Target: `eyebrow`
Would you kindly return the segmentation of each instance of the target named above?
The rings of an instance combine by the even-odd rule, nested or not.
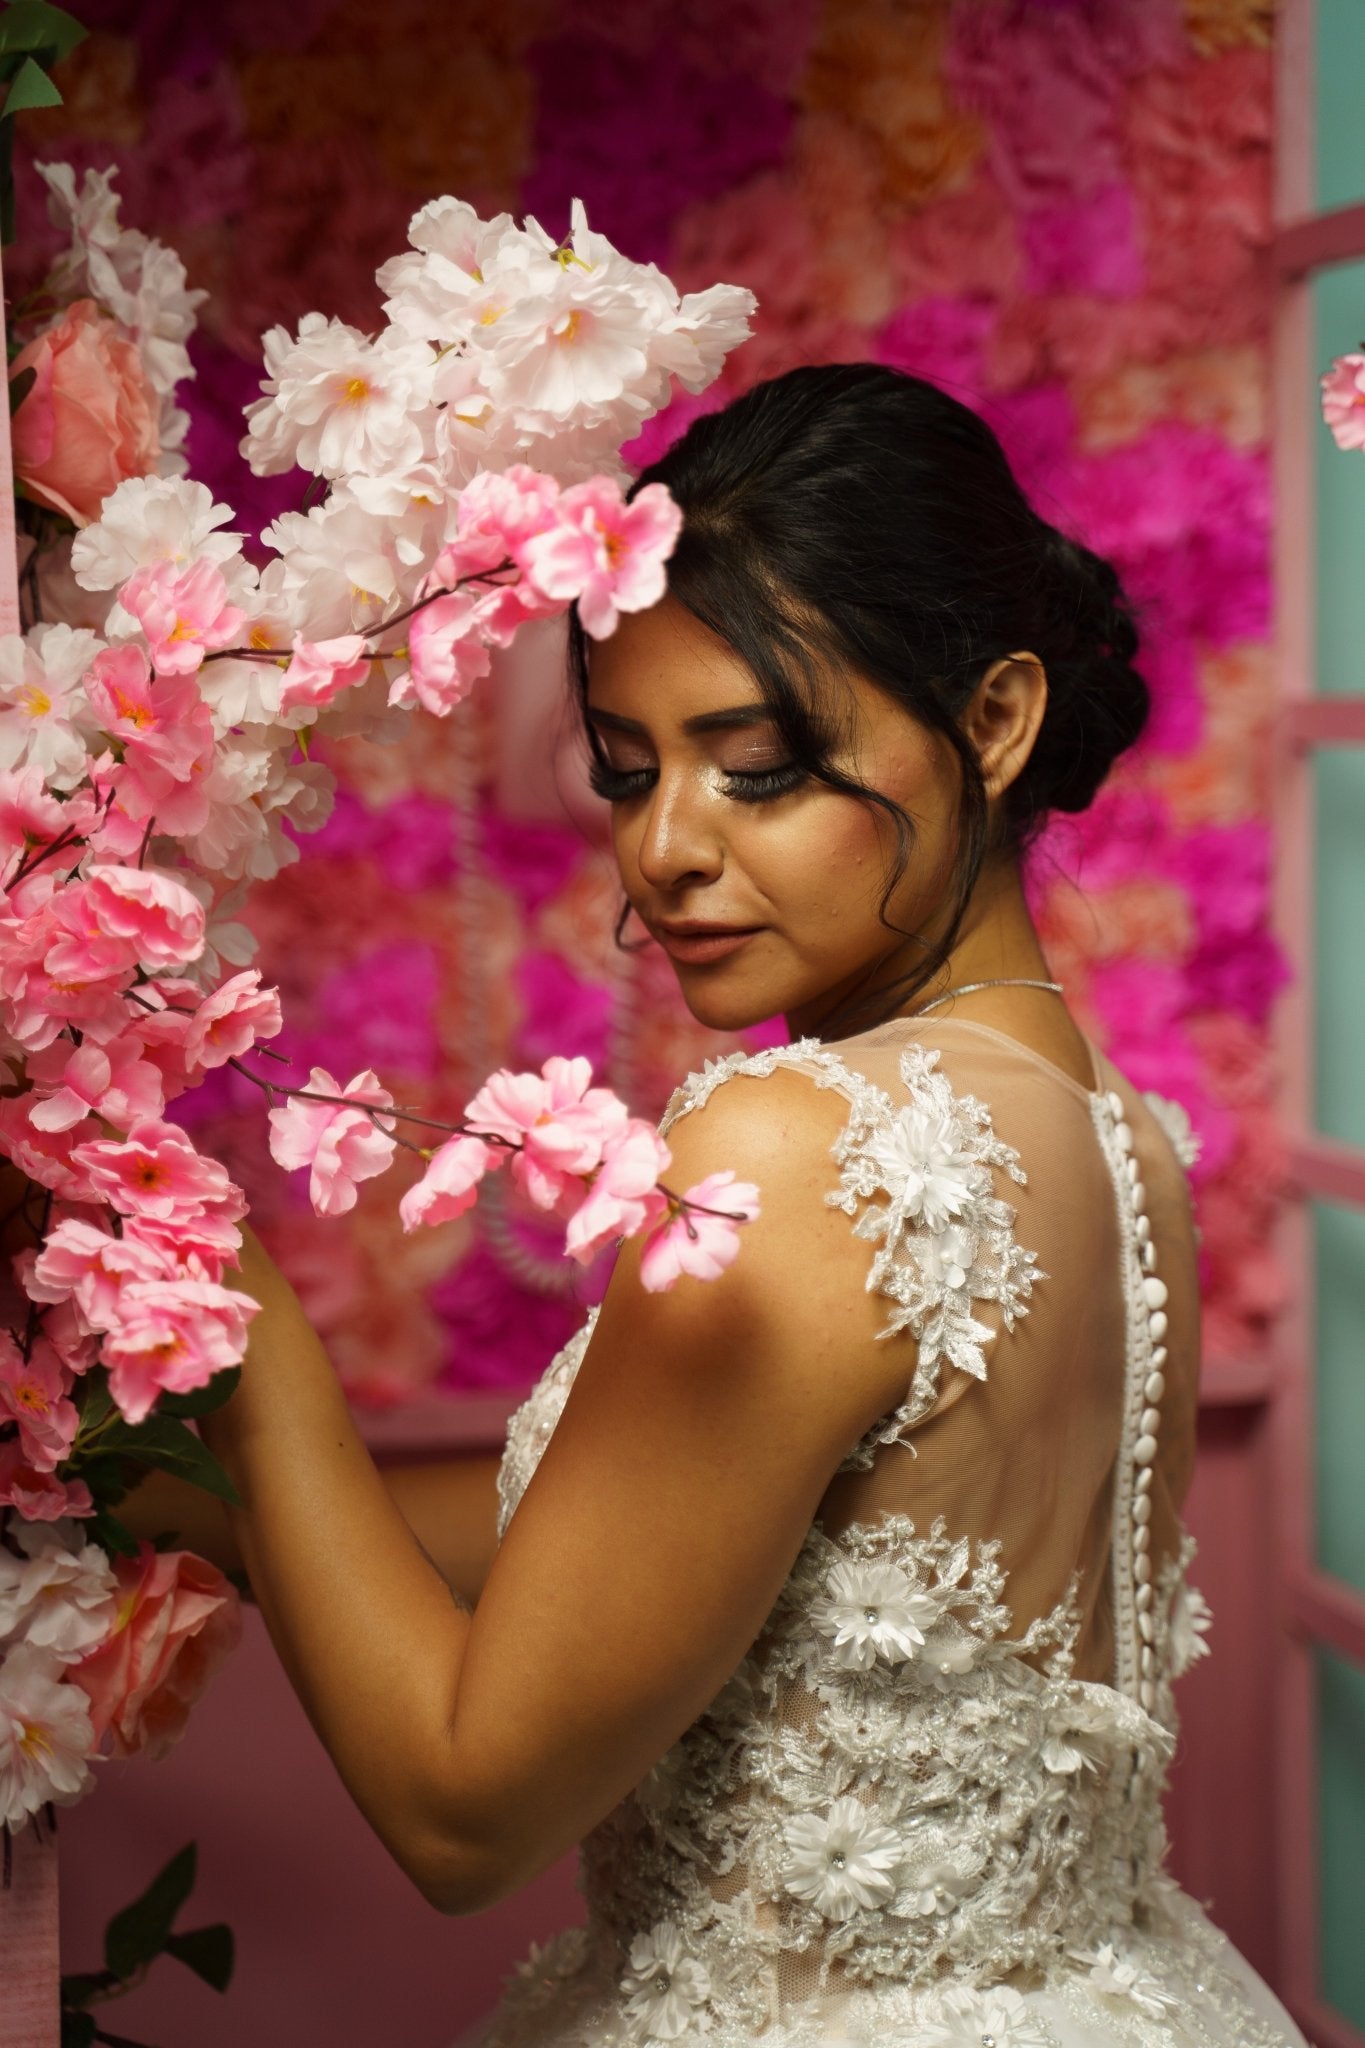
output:
[[[727,730],[743,729],[773,722],[773,712],[764,703],[749,703],[694,716],[684,721],[682,729],[688,736]],[[639,722],[611,713],[589,707],[586,711],[587,722],[597,727],[635,737],[647,737],[647,728]]]

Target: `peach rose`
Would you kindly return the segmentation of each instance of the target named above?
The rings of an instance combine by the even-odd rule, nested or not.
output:
[[[147,378],[138,349],[89,298],[71,304],[59,319],[20,352],[10,369],[11,381],[31,367],[36,379],[14,414],[11,431],[15,474],[26,495],[84,525],[97,518],[102,501],[123,480],[154,471],[160,452],[158,399]]]
[[[240,1638],[241,1612],[237,1593],[217,1568],[189,1552],[158,1552],[144,1542],[137,1559],[119,1558],[113,1561],[119,1594],[114,1624],[107,1638],[66,1673],[88,1696],[96,1744],[109,1734],[113,1756],[124,1758],[143,1751],[154,1761],[165,1755],[181,1737],[190,1709]]]

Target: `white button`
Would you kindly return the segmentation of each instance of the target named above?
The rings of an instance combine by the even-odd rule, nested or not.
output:
[[[1139,1179],[1134,1182],[1130,1189],[1130,1204],[1135,1215],[1144,1211],[1146,1196],[1145,1184]]]
[[[1163,1373],[1158,1369],[1150,1372],[1145,1383],[1144,1392],[1146,1400],[1150,1403],[1159,1403],[1165,1392],[1165,1379]]]
[[[1149,1335],[1154,1342],[1158,1342],[1165,1337],[1168,1327],[1168,1319],[1163,1309],[1159,1310],[1149,1316]]]
[[[1109,1107],[1116,1119],[1122,1119],[1125,1115],[1125,1105],[1121,1096],[1115,1091],[1110,1090],[1106,1098]]]
[[[1143,1280],[1143,1293],[1148,1305],[1153,1309],[1160,1309],[1166,1304],[1168,1297],[1168,1290],[1164,1282],[1155,1276],[1151,1276]]]
[[[1139,1243],[1144,1245],[1149,1241],[1151,1233],[1150,1221],[1145,1214],[1139,1213],[1135,1219],[1134,1228],[1136,1237]]]
[[[1150,1673],[1155,1670],[1156,1660],[1154,1649],[1149,1645],[1143,1644],[1141,1651],[1141,1666],[1144,1673]]]
[[[1138,1616],[1139,1632],[1145,1642],[1151,1642],[1154,1634],[1155,1626],[1155,1619],[1149,1610],[1140,1612]]]
[[[1143,1411],[1140,1421],[1139,1428],[1142,1435],[1157,1435],[1161,1419],[1159,1410],[1154,1407],[1148,1407]]]
[[[1157,1371],[1164,1367],[1168,1355],[1166,1347],[1159,1345],[1153,1351],[1151,1357],[1151,1367]]]
[[[1125,1162],[1125,1168],[1130,1184],[1137,1184],[1140,1179],[1140,1169],[1137,1159],[1130,1155]]]
[[[1152,1567],[1150,1558],[1145,1555],[1138,1555],[1135,1561],[1134,1570],[1135,1576],[1139,1583],[1144,1583],[1151,1579]]]
[[[1145,1493],[1137,1496],[1133,1502],[1132,1513],[1134,1522],[1140,1525],[1147,1523],[1150,1519],[1152,1511],[1152,1505],[1150,1494]]]
[[[1145,1679],[1140,1684],[1140,1700],[1144,1710],[1150,1713],[1154,1709],[1156,1698],[1156,1686],[1151,1680]]]
[[[1134,1449],[1134,1461],[1140,1467],[1151,1466],[1157,1453],[1158,1445],[1156,1436],[1152,1434],[1144,1434],[1139,1437]]]
[[[1144,1612],[1151,1608],[1154,1596],[1152,1585],[1148,1584],[1137,1588],[1136,1595],[1136,1605],[1140,1613]]]
[[[1120,1120],[1115,1124],[1114,1133],[1116,1142],[1121,1150],[1125,1153],[1132,1151],[1133,1135],[1130,1127],[1126,1121]]]
[[[1141,1263],[1144,1270],[1149,1273],[1153,1271],[1157,1262],[1157,1251],[1154,1243],[1149,1240],[1141,1245],[1140,1252]]]
[[[1148,1550],[1150,1546],[1150,1529],[1143,1524],[1134,1529],[1133,1540],[1135,1552],[1140,1555]]]

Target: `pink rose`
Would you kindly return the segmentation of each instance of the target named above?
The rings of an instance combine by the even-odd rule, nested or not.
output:
[[[240,1638],[240,1604],[235,1591],[217,1568],[188,1552],[156,1552],[144,1542],[136,1560],[121,1557],[114,1562],[118,1601],[113,1628],[104,1642],[68,1670],[67,1679],[87,1695],[96,1744],[109,1737],[113,1756],[126,1758],[143,1751],[154,1761],[164,1756],[182,1735],[190,1709]]]
[[[153,473],[160,453],[158,400],[146,376],[139,350],[89,298],[71,304],[48,329],[22,350],[10,368],[10,382],[31,367],[36,379],[14,415],[11,431],[15,476],[28,496],[85,526],[98,516],[102,501],[124,480]]]

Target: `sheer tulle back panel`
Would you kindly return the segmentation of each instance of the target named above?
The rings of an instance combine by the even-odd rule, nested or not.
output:
[[[882,1088],[898,1106],[907,1100],[898,1057],[909,1039],[940,1051],[940,1067],[958,1096],[974,1096],[989,1110],[996,1135],[1015,1149],[1028,1182],[1021,1187],[995,1168],[996,1193],[1016,1208],[1015,1236],[1047,1276],[1035,1285],[1026,1315],[1005,1331],[995,1303],[977,1303],[973,1312],[997,1334],[986,1348],[987,1380],[947,1369],[934,1408],[899,1441],[881,1448],[871,1470],[840,1475],[827,1493],[820,1518],[830,1534],[895,1513],[909,1514],[922,1529],[942,1515],[954,1536],[1000,1541],[1015,1632],[1059,1603],[1074,1577],[1082,1619],[1075,1676],[1109,1683],[1113,1674],[1113,1591],[1110,1574],[1114,1485],[1124,1406],[1129,1311],[1115,1185],[1096,1124],[1094,1095],[1039,1055],[993,1029],[953,1019],[897,1020],[836,1048],[847,1066]],[[1152,1515],[1157,1564],[1179,1548],[1179,1509],[1192,1469],[1199,1355],[1199,1307],[1196,1243],[1187,1180],[1169,1139],[1142,1095],[1100,1055],[1097,1081],[1123,1097],[1145,1188],[1160,1274],[1169,1291],[1166,1382]],[[913,1336],[888,1339],[913,1347]]]

